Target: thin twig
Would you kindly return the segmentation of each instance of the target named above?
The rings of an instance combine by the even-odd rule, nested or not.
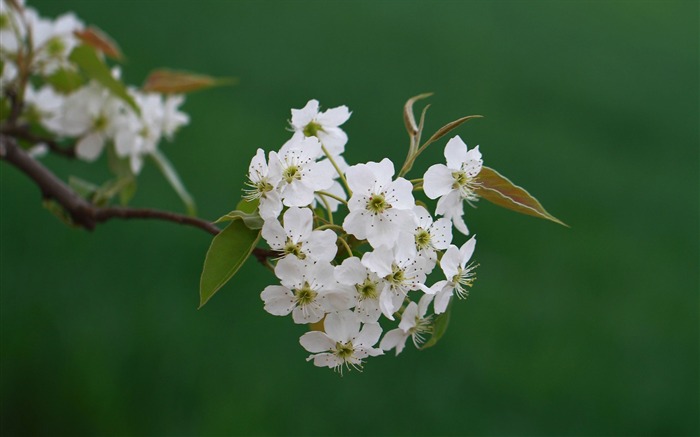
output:
[[[0,158],[21,171],[36,183],[40,190],[44,199],[53,199],[69,214],[74,224],[88,230],[93,230],[97,225],[115,218],[126,219],[151,219],[168,221],[201,229],[213,235],[217,235],[221,231],[215,225],[202,219],[162,210],[111,206],[107,207],[98,207],[81,197],[64,182],[43,165],[18,146],[14,138],[0,134]],[[256,247],[253,251],[254,256],[262,262],[268,258],[278,256],[278,252]]]

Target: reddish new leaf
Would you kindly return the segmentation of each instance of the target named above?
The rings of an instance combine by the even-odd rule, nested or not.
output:
[[[143,90],[162,93],[185,93],[216,86],[232,84],[237,80],[230,78],[216,78],[208,76],[186,72],[181,72],[162,69],[164,70],[156,70],[150,73],[143,86]]]
[[[549,220],[567,227],[569,226],[556,218],[546,211],[539,201],[524,189],[514,184],[508,179],[489,167],[483,167],[476,178],[477,185],[476,194],[485,199],[499,206],[521,213]]]
[[[118,45],[113,39],[100,29],[91,26],[83,30],[74,32],[76,36],[86,44],[94,48],[108,56],[119,61],[123,59],[123,55]]]

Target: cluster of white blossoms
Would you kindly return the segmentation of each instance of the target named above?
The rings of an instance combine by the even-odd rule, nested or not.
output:
[[[24,99],[25,112],[23,116],[26,122],[39,124],[54,137],[75,139],[75,153],[78,158],[92,162],[101,155],[107,144],[113,144],[117,156],[128,160],[133,174],[138,174],[142,168],[144,157],[155,152],[162,138],[171,139],[177,129],[189,122],[189,117],[178,109],[184,100],[184,96],[147,92],[131,87],[126,90],[136,105],[130,105],[100,82],[93,79],[74,89],[57,88],[55,84],[59,77],[72,77],[79,69],[70,59],[71,52],[82,43],[76,34],[85,29],[84,23],[71,13],[64,14],[53,20],[41,17],[33,8],[24,6],[24,1],[14,0],[18,7],[12,6],[5,0],[0,0],[0,43],[1,67],[0,83],[3,89],[16,89]],[[20,73],[22,67],[39,81],[27,81]],[[112,75],[119,80],[119,70],[113,69]],[[38,88],[34,88],[33,82],[42,82]]]
[[[393,349],[397,355],[403,351],[408,337],[417,348],[432,334],[436,317],[446,311],[453,295],[464,299],[475,278],[475,265],[470,262],[476,243],[474,235],[461,248],[452,244],[452,227],[467,235],[461,203],[475,201],[476,178],[483,165],[478,147],[470,150],[458,136],[449,140],[445,149],[446,164],[432,165],[422,178],[414,181],[395,176],[394,164],[388,159],[349,166],[342,157],[348,137],[340,127],[351,115],[347,107],[342,106],[319,112],[319,102],[311,99],[303,109],[292,109],[291,127],[295,133],[279,150],[266,153],[259,148],[250,165],[245,199],[259,202],[259,213],[263,220],[262,237],[278,255],[273,270],[281,284],[267,286],[261,294],[265,310],[277,316],[291,315],[296,324],[312,324],[312,330],[301,336],[300,343],[310,353],[315,365],[341,370],[346,367],[361,368],[364,359]],[[428,198],[437,200],[436,219],[412,194],[422,188]],[[341,204],[348,209],[341,226],[333,220]],[[431,286],[426,283],[433,270],[438,278]],[[399,325],[385,333],[380,323],[386,326],[393,322]]]

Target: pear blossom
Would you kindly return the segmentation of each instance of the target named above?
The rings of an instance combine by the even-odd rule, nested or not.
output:
[[[382,313],[379,301],[380,293],[384,287],[385,281],[377,276],[377,274],[367,269],[358,257],[351,257],[344,260],[341,265],[336,267],[336,278],[340,283],[354,287],[355,293],[353,294],[354,302],[354,311],[360,321],[365,323],[370,322],[376,322]]]
[[[316,158],[322,147],[317,138],[303,138],[287,144],[279,153],[271,152],[269,162],[271,171],[281,175],[279,189],[284,205],[300,207],[310,205],[314,200],[314,192],[330,188],[333,184],[333,173],[330,167],[316,162]]]
[[[362,264],[383,279],[383,286],[380,296],[380,307],[384,315],[390,320],[394,320],[393,313],[398,311],[409,291],[422,289],[426,288],[424,284],[428,270],[428,261],[424,258],[416,256],[415,251],[410,250],[410,244],[404,240],[398,242],[397,246],[392,249],[385,247],[380,247],[371,252],[365,253],[362,258]]]
[[[406,340],[411,336],[416,349],[425,342],[424,334],[429,334],[433,332],[432,315],[426,317],[428,307],[433,298],[432,295],[426,294],[421,297],[418,304],[414,302],[410,302],[402,314],[401,321],[398,328],[387,332],[380,343],[380,348],[385,351],[395,349],[397,357],[402,352],[405,347]]]
[[[425,257],[429,262],[431,271],[437,260],[437,251],[447,249],[452,241],[452,225],[449,219],[443,218],[434,221],[427,210],[423,206],[417,205],[413,209],[415,221],[415,228],[412,232],[416,250],[418,256]]]
[[[89,161],[93,161],[98,158],[102,151],[106,142],[114,137],[119,118],[123,116],[125,109],[123,102],[117,98],[107,89],[96,82],[92,82],[74,92],[64,99],[60,112],[51,117],[44,118],[42,122],[46,128],[60,135],[65,135],[80,138],[76,144],[76,154],[79,158]]]
[[[259,213],[264,220],[277,219],[283,208],[280,192],[276,189],[281,180],[281,174],[270,170],[263,149],[258,148],[256,154],[250,162],[248,176],[249,181],[245,183],[249,188],[244,190],[244,198],[248,201],[259,200]]]
[[[23,41],[26,37],[26,27],[22,15],[14,7],[10,6],[6,0],[0,0],[0,53],[2,53],[3,57],[7,56],[16,55]],[[24,7],[24,1],[18,1],[20,7]]]
[[[343,367],[361,369],[364,359],[370,356],[383,355],[383,350],[373,347],[378,341],[383,329],[376,323],[366,323],[361,327],[360,321],[352,311],[342,311],[328,314],[324,322],[325,332],[317,331],[310,331],[300,337],[300,343],[307,351],[313,354],[307,358],[307,361],[313,360],[314,364],[319,367],[329,367],[342,373]]]
[[[434,314],[440,314],[446,311],[451,296],[456,293],[459,298],[465,298],[469,295],[466,287],[471,287],[476,278],[474,271],[477,265],[471,264],[467,265],[474,251],[476,243],[476,236],[472,236],[461,248],[451,245],[444,254],[440,262],[441,268],[447,280],[439,281],[430,288],[435,293]]]
[[[353,194],[348,203],[349,214],[345,218],[343,225],[346,231],[360,239],[366,239],[375,248],[386,246],[390,247],[394,245],[401,232],[411,230],[413,223],[413,213],[414,199],[412,193],[413,186],[408,180],[401,178],[392,181],[394,173],[394,164],[386,158],[379,163],[371,162],[364,164],[358,164],[349,168],[346,173],[347,182]]]
[[[334,275],[334,268],[330,263],[303,261],[297,258],[288,256],[278,261],[275,270],[275,274],[281,281],[281,285],[271,285],[266,287],[261,294],[261,298],[265,303],[265,310],[274,315],[284,316],[292,312],[292,317],[295,323],[301,324],[319,322],[328,313],[339,310],[349,309],[352,304],[347,287],[343,286],[336,281]]]
[[[73,49],[78,45],[79,41],[74,32],[84,29],[84,24],[72,13],[66,13],[53,20],[42,18],[32,8],[26,8],[25,14],[31,34],[34,55],[33,66],[43,74],[49,74],[60,68],[72,68],[68,58]]]
[[[137,175],[142,168],[144,156],[155,152],[162,136],[171,136],[178,127],[189,122],[187,115],[177,112],[177,106],[182,103],[182,99],[170,97],[164,102],[162,96],[156,93],[144,93],[131,89],[130,93],[140,108],[141,114],[139,115],[130,110],[125,111],[124,115],[116,121],[116,132],[114,140],[115,148],[118,156],[130,159],[131,169]]]
[[[343,153],[345,145],[348,139],[346,133],[338,127],[347,121],[350,117],[351,113],[345,105],[319,112],[319,102],[316,100],[311,100],[301,109],[291,109],[292,117],[290,123],[292,128],[296,134],[302,134],[307,137],[317,137],[326,148],[331,155],[335,156]],[[322,153],[316,157],[321,157]]]
[[[423,189],[426,195],[431,199],[439,198],[436,209],[436,214],[444,216],[452,221],[457,229],[467,236],[469,232],[463,218],[463,199],[470,203],[479,199],[474,190],[478,187],[476,178],[482,167],[483,161],[478,146],[470,150],[458,135],[448,141],[444,151],[447,165],[441,164],[435,164],[428,169],[424,176]]]
[[[329,262],[335,257],[337,250],[336,241],[337,237],[334,231],[329,229],[323,230],[313,230],[313,212],[307,208],[290,207],[283,215],[283,226],[275,219],[266,220],[262,228],[262,236],[268,243],[272,249],[280,251],[285,255],[292,255],[302,260],[308,259],[314,261]]]

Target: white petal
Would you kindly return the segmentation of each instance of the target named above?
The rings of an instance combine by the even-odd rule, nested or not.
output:
[[[264,309],[273,315],[282,316],[288,315],[294,307],[294,297],[291,291],[286,287],[275,285],[270,285],[265,288],[261,294],[261,298],[265,303]]]
[[[290,288],[295,288],[301,285],[302,281],[302,276],[305,272],[305,264],[297,258],[293,256],[288,256],[278,261],[275,267],[275,275],[281,280],[282,284]]]
[[[433,224],[430,228],[431,241],[434,248],[440,250],[444,250],[448,248],[453,238],[452,231],[452,225],[449,219],[445,218],[441,218],[436,221]]]
[[[392,208],[397,209],[412,210],[415,204],[413,193],[412,195],[413,185],[409,181],[403,178],[398,178],[398,179],[390,183],[386,188],[387,201],[392,205]]]
[[[336,233],[329,229],[319,231],[313,231],[306,242],[302,247],[302,251],[306,253],[312,259],[318,261],[325,261],[329,262],[334,259],[337,252],[337,247],[336,243],[337,239]]]
[[[316,100],[311,100],[301,109],[292,109],[291,111],[292,117],[291,122],[294,127],[298,129],[302,129],[310,122],[315,118],[318,113],[319,102]]]
[[[431,199],[435,199],[448,193],[453,190],[452,186],[454,182],[454,178],[452,176],[452,170],[442,164],[434,164],[428,169],[424,175],[423,190],[427,197]]]
[[[316,119],[323,126],[336,127],[346,122],[349,118],[351,114],[346,105],[341,106],[329,109],[319,114]]]
[[[370,214],[364,210],[356,210],[349,213],[344,220],[343,227],[349,234],[353,235],[359,239],[362,240],[367,238],[367,229],[370,218]]]
[[[478,144],[476,147],[468,152],[465,160],[464,169],[468,176],[474,177],[480,172],[483,163],[481,154],[479,150]]]
[[[336,159],[336,157],[345,151],[345,146],[348,140],[347,134],[339,128],[335,127],[324,127],[322,131],[317,132],[317,136],[328,152]]]
[[[434,303],[434,313],[437,315],[445,312],[448,306],[450,299],[453,294],[454,287],[448,282],[444,280],[444,286],[436,293]]]
[[[392,273],[393,253],[391,249],[384,247],[380,247],[371,252],[366,252],[362,258],[362,264],[370,270],[376,273],[380,277],[384,277]]]
[[[343,364],[342,360],[334,354],[328,353],[322,353],[308,358],[313,358],[314,365],[320,367],[327,367],[332,368],[337,367]]]
[[[325,333],[318,331],[310,331],[301,336],[299,341],[302,346],[309,352],[314,353],[318,353],[330,350],[332,348],[335,346],[335,341],[328,337]]]
[[[392,350],[390,349],[396,348],[396,355],[400,354],[405,347],[405,343],[409,335],[405,333],[400,329],[395,329],[386,333],[382,339],[380,343],[380,348],[385,351]]]
[[[463,234],[465,235],[469,235],[469,231],[467,226],[462,216],[463,215],[456,215],[452,217],[453,224],[455,228]]]
[[[361,260],[357,257],[352,257],[344,260],[341,265],[335,268],[335,277],[340,283],[352,286],[364,282],[367,276],[367,269],[362,265]]]
[[[261,234],[264,240],[269,244],[272,249],[278,250],[282,250],[285,246],[287,236],[282,226],[276,219],[265,220],[262,229]]]
[[[447,280],[451,281],[454,276],[457,275],[460,265],[461,257],[459,249],[454,245],[450,245],[444,254],[440,262],[441,268]]]
[[[374,345],[378,342],[382,332],[381,326],[377,323],[366,323],[361,330],[353,343],[356,346],[372,347]]]
[[[336,341],[339,341],[344,343],[357,336],[360,330],[360,323],[355,314],[350,311],[342,311],[340,312],[328,314],[324,322],[324,328],[329,337]]]
[[[275,191],[271,191],[266,193],[264,197],[260,198],[259,208],[260,216],[265,220],[277,220],[283,208],[281,197],[279,193]]]
[[[308,239],[311,235],[313,224],[313,214],[310,209],[306,208],[291,207],[284,213],[284,230],[287,236],[291,238],[296,243]]]
[[[467,154],[467,146],[458,135],[448,141],[444,151],[444,155],[447,163],[447,167],[453,170],[457,170],[461,169],[462,165],[466,160]]]
[[[410,302],[403,312],[399,326],[400,329],[407,333],[412,328],[416,326],[416,321],[418,314],[418,305],[414,302]],[[424,296],[429,296],[428,294]]]
[[[319,322],[324,317],[324,313],[318,305],[308,304],[303,307],[296,306],[292,312],[292,316],[294,323],[299,324],[306,324]]]
[[[368,196],[372,194],[376,183],[376,176],[368,166],[368,164],[358,164],[348,168],[345,175],[349,186],[353,193],[356,193]]]
[[[471,257],[474,251],[476,242],[476,237],[474,234],[460,249],[460,265],[463,269]]]
[[[424,206],[418,205],[413,206],[413,211],[415,219],[416,226],[427,230],[433,224],[433,220],[430,214]]]
[[[432,302],[434,296],[431,294],[424,294],[420,299],[418,305],[418,313],[419,317],[424,318],[427,312],[429,304]]]
[[[76,153],[79,158],[88,161],[93,161],[98,158],[104,146],[104,136],[98,132],[92,132],[80,139],[76,146]]]

